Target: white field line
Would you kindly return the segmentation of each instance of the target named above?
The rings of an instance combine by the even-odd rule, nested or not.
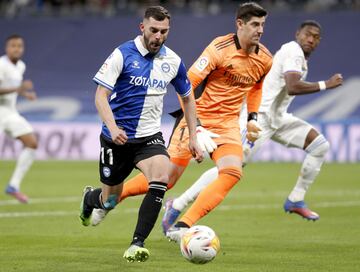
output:
[[[68,203],[79,202],[81,198],[78,196],[70,196],[68,197],[63,197],[43,198],[30,198],[29,204],[41,204],[60,203]],[[21,205],[18,200],[12,199],[10,200],[1,200],[0,202],[0,206],[4,206]]]
[[[0,218],[6,218],[27,217],[41,217],[64,216],[77,216],[79,212],[75,211],[31,211],[29,212],[8,212],[0,213]],[[244,210],[265,209],[281,209],[281,205],[277,204],[246,204],[244,205],[222,205],[217,208],[219,210]],[[314,203],[313,207],[319,207],[323,208],[334,207],[355,207],[360,206],[360,200],[358,201],[342,201],[326,202],[322,202]],[[118,213],[122,212],[127,213],[137,213],[139,208],[126,208],[126,209],[114,211],[111,213]]]
[[[7,218],[26,217],[43,217],[62,216],[76,216],[78,213],[74,211],[31,211],[29,212],[10,212],[0,213],[0,218]]]
[[[262,191],[258,192],[242,192],[234,194],[228,195],[227,198],[233,199],[237,198],[260,197],[286,197],[290,191],[283,191],[271,192]],[[37,198],[30,198],[29,204],[39,204],[62,203],[75,203],[80,201],[81,197],[79,196],[68,196],[66,197],[59,197]],[[360,190],[348,190],[330,191],[326,191],[318,191],[310,192],[312,196],[336,197],[353,196],[355,197],[360,196]],[[8,200],[0,200],[0,207],[3,206],[22,205],[18,201],[14,199]],[[126,201],[133,200],[137,200],[143,196],[137,196],[135,197],[130,197],[126,199]],[[177,196],[172,194],[172,190],[167,193],[168,196]]]
[[[242,205],[222,205],[217,208],[217,209],[222,210],[236,210],[267,209],[281,209],[283,205],[279,204],[246,204]],[[322,208],[337,207],[353,207],[360,206],[360,200],[357,201],[344,201],[324,202],[320,202],[314,203],[313,202],[312,207]]]

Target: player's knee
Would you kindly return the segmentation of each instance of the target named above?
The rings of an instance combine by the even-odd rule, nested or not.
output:
[[[320,134],[320,135],[317,136],[308,147],[306,150],[308,153],[315,157],[323,157],[326,155],[330,148],[330,144],[329,143],[324,136]]]
[[[29,136],[23,137],[19,137],[20,141],[23,143],[24,147],[33,149],[37,149],[38,147],[38,142],[36,137],[34,136],[36,135],[31,135]]]
[[[25,146],[32,149],[37,149],[38,148],[38,144],[37,141],[34,141],[29,143]]]
[[[118,195],[114,194],[110,194],[112,195],[109,195],[107,199],[103,204],[103,205],[106,210],[110,210],[114,209],[118,202]]]
[[[162,183],[168,184],[169,182],[169,177],[168,173],[162,173],[158,175],[157,175],[150,179],[151,180],[155,180]]]
[[[227,176],[232,178],[232,179],[236,180],[236,182],[240,180],[242,176],[242,169],[240,167],[236,167],[235,166],[231,167],[228,167],[224,168],[219,171],[219,175],[227,175]]]

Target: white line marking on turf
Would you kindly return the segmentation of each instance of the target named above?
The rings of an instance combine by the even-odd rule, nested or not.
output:
[[[79,212],[75,211],[31,211],[29,212],[10,212],[0,213],[0,218],[9,218],[30,217],[40,217],[63,216],[77,216]],[[217,208],[219,210],[235,210],[268,209],[281,209],[281,205],[277,204],[245,204],[243,205],[222,205]],[[360,201],[338,201],[336,202],[322,202],[314,203],[314,207],[328,208],[329,207],[353,207],[360,206]],[[127,208],[125,209],[119,209],[116,211],[111,212],[113,213],[137,213],[139,208]]]
[[[30,199],[29,204],[38,204],[57,203],[69,203],[81,201],[79,200],[81,199],[78,195],[77,197],[73,196],[68,196],[70,197],[63,197],[43,198],[32,198]],[[20,204],[18,200],[13,199],[11,200],[4,200],[0,201],[0,206],[5,206],[18,205]]]
[[[80,201],[81,197],[79,196],[68,196],[66,197],[59,197],[37,198],[30,198],[29,204],[37,204],[58,203],[75,203]],[[286,197],[289,192],[283,191],[271,192],[263,191],[261,192],[246,192],[238,193],[227,196],[227,198],[231,199],[251,197]],[[325,191],[311,192],[311,195],[316,196],[327,196],[331,197],[352,196],[360,196],[360,190],[341,190],[337,191]],[[9,200],[0,200],[0,206],[4,206],[21,205],[17,200],[13,199]],[[144,196],[136,196],[134,197],[130,197],[125,201],[132,200],[137,200],[142,198]],[[175,197],[181,194],[175,195],[170,192],[167,196],[173,196]]]
[[[282,207],[281,205],[277,204],[245,204],[243,205],[222,205],[217,208],[217,209],[222,210],[238,210],[257,209],[278,209]],[[315,203],[311,206],[316,207],[326,208],[331,207],[349,207],[360,206],[360,201],[336,201],[332,202],[321,202]]]
[[[31,212],[16,212],[0,213],[0,218],[5,218],[24,217],[39,217],[58,216],[70,216],[68,215],[74,216],[78,214],[77,212],[73,211],[44,211],[46,212],[38,211],[33,211]]]

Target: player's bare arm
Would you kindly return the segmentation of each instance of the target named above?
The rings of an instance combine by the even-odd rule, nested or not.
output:
[[[196,140],[196,118],[197,120],[195,101],[193,95],[188,95],[190,96],[184,97],[182,99],[184,110],[185,118],[188,126],[189,132],[189,148],[193,156],[197,162],[201,162],[203,160],[204,156],[203,152],[199,146]]]
[[[343,79],[341,74],[335,74],[330,78],[328,80],[324,81],[324,87],[320,86],[321,82],[310,82],[301,80],[301,74],[296,72],[289,72],[284,74],[286,85],[287,91],[289,95],[301,95],[313,93],[318,92],[323,88],[324,89],[330,89],[335,88],[341,85],[342,85]]]
[[[284,74],[286,86],[287,91],[289,95],[300,95],[314,93],[322,90],[331,89],[335,88],[341,85],[343,81],[342,75],[338,73],[329,78],[328,80],[316,82],[308,82],[301,79],[301,73],[299,72],[290,71]],[[304,54],[305,59],[309,59],[309,58],[312,53],[317,47],[321,40],[321,26],[317,24],[307,24],[297,30],[295,37],[296,37],[296,42],[300,47]]]
[[[108,97],[111,93],[111,91],[103,86],[99,85],[96,91],[95,100],[95,104],[100,116],[102,120],[110,131],[113,142],[119,145],[122,145],[126,143],[128,137],[127,136],[124,130],[118,127],[115,121],[112,111],[108,102]]]
[[[29,100],[34,100],[37,98],[36,91],[35,93],[33,82],[30,80],[24,80],[21,85],[17,90],[18,94],[24,97]]]
[[[24,80],[20,86],[16,88],[0,88],[0,94],[5,94],[17,92],[17,93],[21,94],[28,91],[32,91],[33,89],[33,84],[31,80]]]

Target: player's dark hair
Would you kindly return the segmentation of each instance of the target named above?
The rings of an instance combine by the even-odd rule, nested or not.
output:
[[[170,20],[171,16],[167,9],[161,6],[151,6],[146,9],[145,12],[144,18],[148,19],[151,17],[158,21],[162,21],[166,19],[166,18]]]
[[[305,20],[307,21],[303,21],[299,27],[298,30],[300,30],[304,28],[306,26],[312,26],[317,27],[320,31],[321,33],[322,28],[320,24],[317,21],[313,20]]]
[[[247,3],[240,4],[237,11],[236,15],[236,19],[240,19],[246,23],[253,17],[263,17],[267,15],[267,11],[262,7],[258,4],[254,2],[245,2]]]
[[[23,37],[21,35],[17,34],[13,34],[9,36],[5,39],[5,44],[9,41],[15,39],[23,39]]]

